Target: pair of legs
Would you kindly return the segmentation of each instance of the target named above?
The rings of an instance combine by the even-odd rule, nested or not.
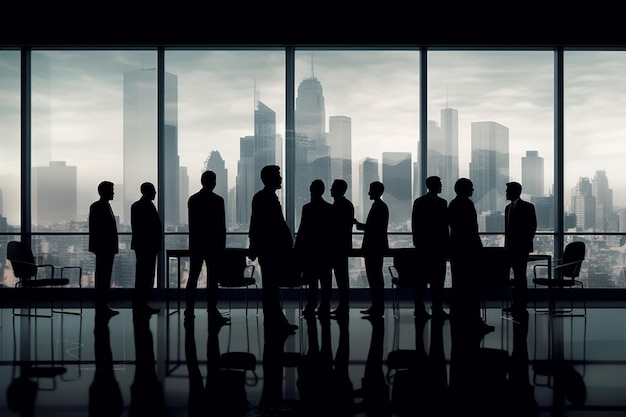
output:
[[[333,258],[332,265],[332,271],[334,271],[335,278],[338,291],[338,307],[332,312],[335,314],[341,314],[348,313],[349,309],[349,270],[348,257],[339,255]]]
[[[527,273],[528,253],[521,253],[509,252],[509,259],[513,273],[513,280],[512,301],[511,310],[515,312],[520,312],[526,309],[527,303]]]
[[[147,251],[135,250],[136,259],[135,282],[132,301],[133,307],[142,308],[148,308],[148,301],[150,300],[154,285],[154,280],[156,269],[157,252]]]
[[[298,327],[289,323],[282,309],[280,294],[280,284],[281,278],[285,278],[290,272],[286,256],[276,255],[265,255],[257,257],[261,269],[262,281],[261,297],[262,299],[262,306],[264,317],[264,326],[266,330],[294,330]]]
[[[370,290],[371,300],[371,306],[367,309],[362,311],[363,314],[384,315],[384,288],[383,265],[384,256],[381,254],[371,254],[364,257],[366,273]]]
[[[424,267],[422,277],[417,277],[415,300],[415,307],[414,311],[415,315],[422,314],[426,312],[424,300],[427,283],[430,283],[431,307],[432,314],[445,316],[446,314],[443,308],[444,288],[447,261],[445,256],[437,255],[430,255],[422,260]]]
[[[221,314],[217,308],[218,296],[218,279],[219,263],[221,259],[218,255],[212,254],[210,255],[204,254],[190,253],[190,272],[185,291],[186,303],[186,307],[185,314],[189,316],[193,317],[195,305],[197,285],[203,264],[206,264],[207,274],[206,297],[207,299],[207,311],[209,314],[209,319],[222,319]]]
[[[110,296],[110,290],[115,253],[96,253],[95,258],[95,280],[94,284],[95,288],[95,304],[96,310],[107,311],[112,311],[108,305]]]
[[[326,314],[330,313],[330,301],[332,285],[332,270],[331,266],[323,262],[318,262],[314,265],[310,265],[304,272],[304,281],[308,284],[307,299],[307,303],[303,313],[308,314],[314,313],[318,304],[318,297],[319,299],[319,309],[316,311],[320,314]],[[320,287],[321,289],[321,298],[320,295]]]

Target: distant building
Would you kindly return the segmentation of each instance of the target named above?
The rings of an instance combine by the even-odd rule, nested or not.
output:
[[[33,167],[33,206],[35,209],[33,213],[33,223],[40,226],[50,226],[54,224],[65,223],[77,219],[77,166],[68,166],[65,161],[50,161],[49,166],[43,167]]]

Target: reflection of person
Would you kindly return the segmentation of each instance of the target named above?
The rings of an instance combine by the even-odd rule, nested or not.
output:
[[[354,221],[358,230],[363,230],[362,250],[364,258],[367,278],[370,289],[371,299],[371,305],[368,309],[360,311],[362,314],[373,315],[384,315],[384,287],[383,262],[385,253],[389,248],[387,227],[389,220],[389,210],[387,205],[381,198],[384,191],[384,184],[378,181],[373,181],[369,187],[369,197],[373,202],[369,212],[365,223],[360,223],[355,219]]]
[[[517,182],[508,182],[506,186],[506,198],[512,202],[505,207],[505,242],[513,275],[513,301],[510,307],[505,308],[505,312],[512,313],[514,317],[527,314],[526,308],[527,302],[527,270],[528,256],[533,250],[533,241],[537,226],[537,219],[534,205],[521,199],[522,185]]]
[[[212,322],[225,323],[229,321],[229,317],[224,317],[217,308],[218,296],[218,277],[214,275],[218,269],[226,243],[225,200],[213,191],[216,185],[216,174],[212,171],[205,171],[201,177],[202,188],[188,199],[189,244],[190,256],[190,272],[186,287],[186,304],[185,317],[194,317],[194,312],[197,284],[204,262],[207,272],[207,278],[206,291],[208,319]]]
[[[135,287],[133,294],[133,308],[151,314],[159,313],[159,309],[147,305],[154,285],[155,272],[157,255],[161,251],[162,239],[162,228],[159,214],[153,202],[157,191],[151,182],[146,182],[141,185],[140,189],[142,197],[131,205],[131,227],[132,231],[131,248],[135,251],[136,259]]]
[[[303,205],[300,223],[294,245],[297,261],[302,263],[304,281],[308,284],[307,302],[302,314],[309,316],[316,314],[327,316],[330,312],[330,301],[332,282],[332,278],[330,242],[331,213],[332,205],[322,198],[326,187],[321,179],[315,179],[310,186],[310,202]],[[319,308],[316,312],[318,301],[318,290],[321,286],[321,295]]]
[[[448,214],[450,229],[450,252],[452,287],[452,299],[451,308],[453,319],[461,321],[483,335],[496,329],[492,326],[487,325],[483,320],[480,314],[480,295],[478,291],[478,283],[475,281],[478,261],[483,247],[478,228],[477,213],[473,202],[470,198],[474,190],[472,181],[463,177],[456,181],[454,188],[456,195],[449,205]]]
[[[134,380],[131,385],[130,390],[131,397],[128,412],[129,416],[165,416],[165,411],[164,394],[163,387],[157,376],[155,365],[156,363],[154,349],[153,336],[149,326],[149,316],[142,314],[140,310],[133,310],[133,324],[135,344],[135,356],[136,360]]]
[[[95,307],[98,312],[112,316],[119,314],[119,312],[110,308],[108,304],[110,295],[110,290],[113,266],[115,256],[118,252],[118,237],[116,220],[109,202],[114,199],[114,184],[109,181],[102,181],[98,186],[98,193],[100,197],[96,202],[92,203],[89,209],[89,244],[88,242],[89,251],[95,254]]]
[[[123,398],[119,384],[116,379],[114,373],[113,358],[110,341],[110,331],[108,321],[111,316],[101,311],[96,311],[94,331],[94,343],[95,371],[93,381],[89,388],[89,417],[106,417],[121,416],[124,408]]]
[[[425,309],[424,302],[425,288],[428,281],[430,284],[432,314],[438,318],[444,318],[448,316],[443,307],[443,297],[448,249],[449,232],[447,214],[447,201],[437,195],[442,192],[442,183],[440,177],[436,176],[426,178],[426,186],[428,190],[426,194],[417,198],[413,203],[411,223],[413,242],[420,260],[419,265],[423,268],[421,277],[417,277],[414,315],[418,318],[426,318],[430,315]]]
[[[285,220],[281,205],[275,192],[282,187],[282,179],[279,166],[274,165],[268,165],[262,168],[260,176],[265,187],[253,196],[251,207],[251,215],[249,231],[249,258],[254,261],[257,257],[262,274],[262,290],[261,290],[265,327],[275,326],[276,329],[291,333],[299,326],[289,323],[282,309],[280,301],[280,281],[290,270],[288,261],[291,257],[293,249],[293,236]]]
[[[352,237],[352,233],[354,214],[354,207],[351,201],[345,197],[348,185],[346,181],[342,179],[337,179],[333,181],[330,191],[331,196],[334,200],[332,204],[333,211],[332,222],[332,237],[330,243],[332,247],[331,260],[336,282],[338,293],[338,304],[335,310],[331,311],[331,316],[338,317],[349,313],[349,254],[353,246]]]
[[[366,416],[379,417],[391,416],[390,388],[386,380],[383,369],[384,335],[384,317],[377,315],[372,315],[366,318],[372,325],[372,330],[369,349],[367,355],[363,377],[361,381],[361,394],[363,399],[361,404]]]

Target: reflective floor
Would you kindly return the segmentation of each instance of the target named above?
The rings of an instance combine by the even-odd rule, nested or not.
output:
[[[620,306],[599,304],[589,308],[587,316],[558,318],[529,309],[528,321],[514,321],[503,317],[498,305],[486,309],[486,321],[496,329],[480,339],[458,330],[450,321],[414,322],[412,306],[403,306],[396,318],[390,304],[382,320],[364,320],[358,311],[365,306],[354,305],[347,320],[301,319],[298,304],[284,306],[289,319],[300,326],[293,335],[264,334],[263,315],[252,306],[247,313],[242,306],[232,307],[230,325],[208,328],[206,311],[198,307],[195,320],[185,327],[182,311],[168,310],[162,302],[160,314],[134,320],[131,306],[118,303],[119,315],[107,320],[96,320],[92,308],[85,308],[82,315],[56,314],[51,318],[15,317],[11,309],[0,309],[0,416],[12,416],[232,416],[419,416],[508,415],[531,416],[626,416],[626,310]],[[219,307],[228,313],[228,305]]]

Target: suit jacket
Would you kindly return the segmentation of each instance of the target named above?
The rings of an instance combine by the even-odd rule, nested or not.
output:
[[[131,228],[132,232],[131,243],[131,249],[136,250],[157,253],[161,251],[162,237],[162,228],[159,214],[155,206],[151,200],[142,197],[131,205]]]
[[[450,252],[452,257],[473,259],[477,257],[483,246],[480,238],[477,217],[477,213],[473,201],[468,198],[460,198],[456,197],[450,203],[448,209],[448,215],[450,227]]]
[[[318,199],[305,204],[302,208],[302,213],[300,223],[296,237],[294,246],[298,253],[312,260],[317,259],[320,261],[328,262],[331,254],[331,249],[332,205],[323,199]]]
[[[532,203],[519,199],[516,203],[511,215],[512,202],[505,207],[505,246],[509,251],[521,253],[530,253],[534,251],[533,242],[537,226],[537,222],[535,208]]]
[[[418,249],[418,253],[423,253],[446,256],[449,242],[449,229],[447,211],[447,201],[439,196],[432,196],[427,194],[415,199],[413,204],[411,221],[413,244]]]
[[[354,207],[351,201],[344,196],[335,199],[332,205],[332,228],[331,233],[332,235],[330,243],[333,248],[333,253],[337,255],[347,255],[353,247],[353,238],[352,234],[354,215],[355,214]]]
[[[89,211],[88,224],[89,222],[89,240],[88,247],[89,251],[98,254],[117,254],[119,249],[118,242],[117,223],[108,200],[99,200],[91,204]]]
[[[388,236],[388,232],[389,212],[387,204],[381,200],[374,200],[367,217],[365,225],[362,243],[362,251],[369,255],[382,255],[389,249]]]
[[[249,231],[249,250],[251,255],[260,256],[282,256],[293,248],[293,239],[292,234],[286,222],[283,214],[281,205],[273,189],[269,188],[264,188],[256,193],[253,197],[251,207],[251,215]]]
[[[210,190],[206,189],[202,189],[188,198],[189,246],[190,252],[205,255],[218,254],[225,249],[226,243],[226,232],[225,209],[224,199]]]

